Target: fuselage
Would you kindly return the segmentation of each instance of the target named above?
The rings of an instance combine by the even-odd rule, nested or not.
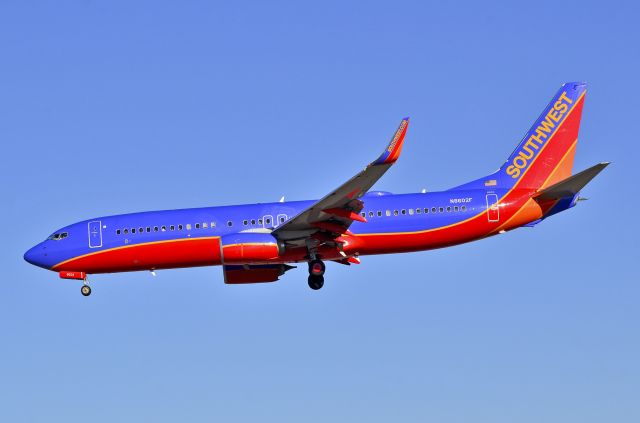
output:
[[[93,218],[61,228],[44,241],[25,253],[26,260],[41,267],[55,271],[79,271],[89,273],[102,273],[220,265],[225,263],[221,251],[221,237],[236,233],[269,233],[313,204],[313,200],[144,212]],[[530,200],[531,190],[513,191],[487,189],[455,190],[450,191],[396,195],[378,191],[370,192],[363,197],[365,207],[360,213],[368,222],[354,222],[344,236],[347,255],[353,256],[407,252],[439,248],[472,241],[539,220],[545,213],[538,204]],[[284,255],[267,261],[276,263],[307,261],[305,249],[293,250]],[[326,249],[320,251],[323,259],[334,260],[344,257],[344,251]]]
[[[382,154],[354,176],[318,200],[239,205],[137,213],[93,218],[62,228],[24,254],[24,258],[32,264],[58,272],[63,279],[84,280],[80,291],[85,297],[91,294],[86,274],[222,265],[225,284],[274,282],[292,268],[288,263],[308,262],[308,286],[315,290],[323,287],[326,260],[348,265],[360,263],[358,256],[419,251],[451,246],[476,240],[523,226],[532,226],[552,215],[574,206],[582,188],[609,164],[605,161],[573,175],[572,169],[586,89],[585,83],[569,82],[562,86],[507,159],[495,172],[442,192],[404,194],[397,195],[370,190],[400,156],[410,118],[403,119]]]

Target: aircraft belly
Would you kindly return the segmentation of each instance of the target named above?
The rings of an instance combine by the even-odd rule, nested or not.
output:
[[[220,237],[208,237],[206,238],[189,238],[137,244],[101,250],[73,258],[53,267],[54,271],[62,271],[66,270],[81,271],[88,273],[106,273],[130,271],[220,265]]]

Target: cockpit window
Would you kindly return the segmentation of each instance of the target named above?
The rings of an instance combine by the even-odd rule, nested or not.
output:
[[[68,237],[68,233],[67,232],[64,232],[60,233],[55,233],[48,237],[48,240],[53,240],[58,241],[67,237]]]

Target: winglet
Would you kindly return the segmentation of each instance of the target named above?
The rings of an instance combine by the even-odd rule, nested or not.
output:
[[[382,154],[377,160],[372,163],[372,165],[391,164],[395,163],[400,155],[407,130],[409,122],[409,117],[405,117],[402,121],[387,147]]]

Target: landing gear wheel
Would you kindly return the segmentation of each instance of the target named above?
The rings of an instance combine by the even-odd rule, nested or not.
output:
[[[324,284],[324,277],[320,275],[321,276],[317,276],[311,275],[308,278],[308,284],[310,288],[314,290],[318,290],[322,288]]]
[[[315,276],[323,276],[325,272],[325,264],[320,260],[315,259],[309,262],[309,274]]]
[[[81,294],[86,297],[90,295],[91,294],[91,290],[90,286],[86,285],[83,285],[81,288]]]

